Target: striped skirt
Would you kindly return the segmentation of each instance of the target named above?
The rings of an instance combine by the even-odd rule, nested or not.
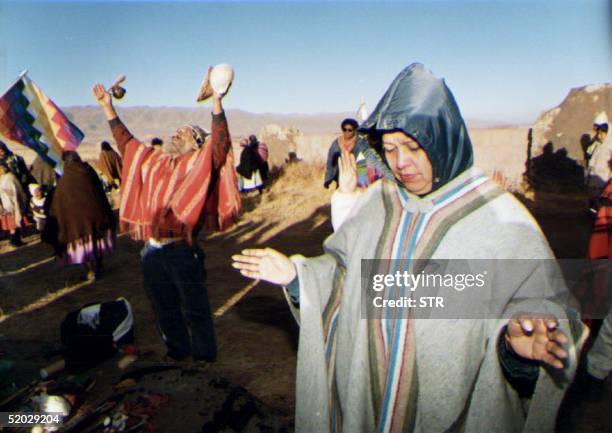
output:
[[[60,265],[82,264],[100,259],[105,255],[111,255],[115,247],[115,233],[111,230],[107,230],[102,237],[95,239],[91,236],[85,237],[69,243],[66,250],[65,254],[59,258]]]

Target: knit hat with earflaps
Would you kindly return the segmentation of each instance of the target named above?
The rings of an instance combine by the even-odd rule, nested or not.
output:
[[[197,125],[187,125],[191,128],[193,137],[196,142],[199,148],[200,147],[205,143],[206,137],[211,134],[206,130],[202,128]]]

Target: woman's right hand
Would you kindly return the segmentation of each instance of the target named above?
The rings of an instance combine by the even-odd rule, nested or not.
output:
[[[289,284],[297,275],[295,267],[289,258],[283,254],[271,248],[263,249],[249,249],[243,250],[240,254],[232,256],[233,261],[232,266],[236,269],[240,270],[240,273],[244,276],[254,279],[267,281],[274,284],[285,286]]]
[[[341,156],[338,161],[339,173],[338,190],[342,193],[346,193],[350,194],[356,192],[358,184],[357,166],[355,156],[350,152],[343,149],[341,151]]]

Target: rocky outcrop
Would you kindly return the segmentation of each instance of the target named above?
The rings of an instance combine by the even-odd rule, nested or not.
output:
[[[533,126],[533,143],[531,151],[532,158],[539,156],[544,152],[544,148],[548,143],[552,144],[553,152],[565,149],[567,153],[567,157],[579,162],[584,159],[581,142],[582,135],[591,133],[594,119],[600,112],[605,112],[609,118],[612,114],[612,83],[605,83],[585,86],[572,89],[563,101],[557,106],[541,114]]]
[[[595,119],[612,114],[612,83],[585,86],[572,89],[563,101],[557,106],[541,114],[533,127],[531,138],[528,148],[528,159],[527,170],[525,178],[532,189],[579,190],[584,189],[587,176],[587,170],[585,156],[585,150],[590,145]],[[608,179],[600,179],[604,184]]]
[[[258,136],[259,140],[264,142],[268,145],[269,155],[269,162],[271,166],[281,166],[289,156],[290,153],[296,153],[297,149],[296,143],[302,135],[299,129],[293,126],[286,125],[270,124],[263,127],[260,131]]]

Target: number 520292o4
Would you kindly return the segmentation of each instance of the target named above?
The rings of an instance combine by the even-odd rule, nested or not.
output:
[[[0,412],[0,427],[31,427],[37,425],[54,426],[58,426],[62,424],[63,417],[61,413],[45,413],[23,412]]]

